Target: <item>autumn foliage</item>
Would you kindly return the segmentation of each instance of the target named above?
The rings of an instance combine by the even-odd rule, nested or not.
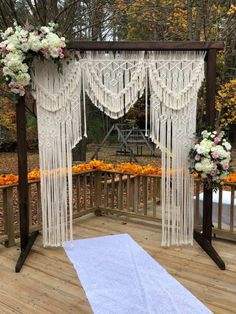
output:
[[[221,86],[221,87],[218,92],[217,99],[216,108],[220,113],[220,125],[236,124],[236,79],[232,79],[227,83]]]

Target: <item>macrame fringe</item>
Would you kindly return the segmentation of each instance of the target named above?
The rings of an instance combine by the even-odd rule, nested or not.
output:
[[[162,245],[165,246],[187,244],[193,244],[193,215],[194,211],[193,196],[193,176],[189,173],[188,164],[188,156],[192,143],[192,139],[196,129],[196,117],[197,95],[200,87],[204,78],[204,53],[176,52],[177,53],[156,52],[152,52],[149,70],[150,88],[151,92],[150,103],[150,138],[160,147],[162,154]]]
[[[85,85],[86,92],[95,106],[112,118],[115,119],[119,118],[125,114],[130,108],[142,95],[144,91],[145,70],[144,65],[144,52],[142,51],[134,53],[128,52],[122,52],[118,53],[110,52],[96,52],[89,52],[85,53],[81,62],[85,75]]]
[[[78,62],[73,62],[68,65],[65,63],[63,67],[63,74],[58,74],[56,65],[49,61],[42,63],[37,63],[34,65],[33,78],[33,86],[34,96],[37,101],[37,107],[38,129],[41,184],[41,194],[43,234],[43,246],[62,246],[64,242],[73,239],[72,232],[72,214],[73,210],[72,189],[72,148],[82,139],[81,120],[81,70]]]
[[[71,150],[79,141],[82,137],[81,122],[81,106],[83,106],[84,136],[87,136],[86,125],[86,110],[85,101],[86,93],[94,104],[112,118],[116,119],[124,115],[129,109],[145,91],[145,127],[147,136],[148,108],[148,90],[150,94],[150,138],[161,148],[162,154],[162,245],[168,245],[193,244],[193,179],[188,170],[188,155],[191,145],[191,140],[196,128],[196,116],[197,94],[204,77],[204,53],[188,52],[148,52],[145,56],[143,51],[135,52],[96,52],[87,52],[80,56],[80,61],[64,62],[62,74],[58,74],[56,66],[51,62],[35,62],[33,77],[33,84],[34,94],[37,101],[39,144],[41,176],[41,192],[43,219],[43,242],[45,246],[61,246],[66,240],[72,240],[72,212],[73,208],[72,191],[72,165]]]

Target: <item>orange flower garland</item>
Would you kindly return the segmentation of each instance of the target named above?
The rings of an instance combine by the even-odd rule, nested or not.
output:
[[[143,166],[136,164],[127,162],[114,164],[109,163],[105,163],[101,160],[93,160],[88,163],[78,164],[73,166],[72,169],[73,174],[79,173],[92,170],[109,171],[127,173],[139,175],[156,175],[161,176],[162,172],[162,168],[153,165],[149,165]],[[0,186],[6,185],[10,185],[18,183],[18,176],[11,174],[5,175],[0,175]],[[35,169],[28,173],[28,181],[36,180],[40,180],[40,169]],[[224,183],[236,183],[236,171],[224,179]],[[199,176],[195,173],[194,176],[196,178]]]
[[[223,181],[226,183],[236,183],[236,172],[231,173],[228,177],[227,175],[226,179],[225,177]]]
[[[8,174],[6,175],[0,175],[0,186],[3,185],[10,185],[18,183],[18,176],[17,176],[13,174]]]

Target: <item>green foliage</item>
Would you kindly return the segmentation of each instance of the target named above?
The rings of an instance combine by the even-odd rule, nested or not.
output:
[[[87,118],[87,128],[88,136],[87,143],[100,143],[104,137],[105,135],[104,125],[103,120],[102,113],[97,110],[95,110],[89,114]]]

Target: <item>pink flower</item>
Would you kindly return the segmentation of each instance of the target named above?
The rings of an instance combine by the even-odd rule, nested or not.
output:
[[[10,89],[12,89],[13,92],[20,95],[20,96],[24,96],[25,94],[25,88],[22,86],[21,86],[14,82],[10,82],[8,85]]]
[[[10,89],[14,88],[18,89],[19,86],[17,86],[19,85],[14,82],[11,82],[8,84],[9,88],[12,88]]]
[[[219,157],[219,153],[218,152],[214,152],[211,154],[213,159],[217,159]]]
[[[2,53],[6,55],[9,51],[8,50],[6,45],[5,42],[1,42],[3,43],[0,43],[0,49]]]
[[[58,57],[63,58],[64,56],[62,48],[57,48],[56,50]]]
[[[29,23],[27,21],[25,25],[24,24],[24,29],[25,31],[29,31],[31,27]]]
[[[213,171],[210,172],[210,175],[213,177],[217,175],[217,172],[213,170]]]
[[[198,154],[195,155],[195,160],[198,161],[201,159],[201,156]]]
[[[3,49],[1,50],[3,54],[7,55],[9,51],[8,51],[7,47],[3,47],[5,48],[1,48]]]
[[[20,96],[24,96],[25,95],[25,91],[24,87],[20,87],[19,90],[19,94]]]
[[[43,55],[47,60],[50,56],[49,49],[47,48],[45,48],[41,50],[43,54]]]
[[[216,144],[217,145],[220,141],[221,139],[219,137],[215,137],[214,140],[214,144]]]
[[[229,164],[228,163],[224,163],[222,166],[222,167],[224,170],[228,170],[229,166]]]
[[[1,42],[0,45],[0,49],[7,47],[6,46],[5,42]]]

